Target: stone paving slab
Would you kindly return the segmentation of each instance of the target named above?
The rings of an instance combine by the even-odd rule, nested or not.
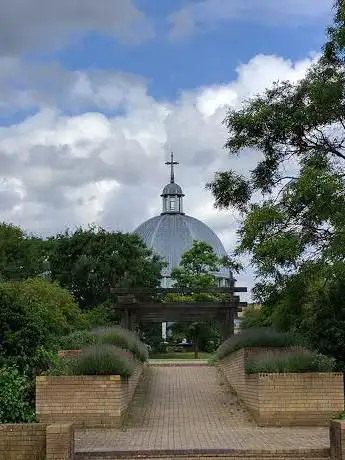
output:
[[[282,451],[287,450],[306,450],[310,449],[323,450],[329,448],[329,434],[327,428],[258,428],[245,409],[239,403],[214,366],[153,366],[147,369],[145,377],[134,399],[127,422],[122,430],[111,429],[83,430],[76,430],[76,452],[118,451],[117,452],[184,450],[196,449],[201,450],[222,449]]]
[[[176,367],[187,366],[189,367],[194,366],[209,366],[209,361],[205,359],[170,359],[172,360],[166,359],[150,359],[148,363],[152,366],[178,366]]]

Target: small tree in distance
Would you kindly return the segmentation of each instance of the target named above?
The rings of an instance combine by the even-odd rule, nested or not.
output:
[[[223,259],[217,256],[211,246],[205,242],[194,240],[192,248],[184,253],[179,266],[172,270],[171,277],[174,282],[174,287],[193,290],[195,288],[211,289],[217,287],[217,278],[215,274],[223,264]],[[195,358],[198,358],[199,348],[201,342],[207,343],[211,338],[219,342],[219,331],[216,325],[212,322],[194,322],[185,327],[185,333],[192,339],[194,348]],[[220,295],[206,293],[176,294],[169,294],[169,300],[190,302],[197,301],[219,301]],[[176,328],[181,332],[181,324],[176,324]]]

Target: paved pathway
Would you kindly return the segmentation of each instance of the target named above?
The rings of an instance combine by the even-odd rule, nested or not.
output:
[[[133,451],[184,449],[251,449],[255,450],[286,449],[324,449],[329,447],[328,428],[258,428],[225,383],[214,366],[175,366],[153,366],[147,370],[147,374],[134,399],[129,417],[123,430],[108,429],[100,430],[77,430],[76,435],[76,451],[96,451],[100,450]]]

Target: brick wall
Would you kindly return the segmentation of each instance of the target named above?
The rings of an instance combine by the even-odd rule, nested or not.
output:
[[[46,435],[46,460],[72,460],[74,456],[74,430],[72,424],[56,424],[47,426]]]
[[[0,424],[0,458],[8,460],[45,460],[46,446],[46,424]]]
[[[258,374],[259,421],[261,425],[281,425],[290,426],[303,425],[316,425],[327,426],[331,418],[337,415],[344,410],[343,374],[339,373],[288,373],[286,374]]]
[[[116,376],[52,376],[36,377],[36,414],[39,421],[43,423],[73,423],[79,427],[99,427],[103,426],[116,427],[120,426],[142,372],[143,366],[139,364],[132,378],[126,379]]]
[[[330,426],[330,438],[331,460],[345,460],[345,421],[337,420],[332,420]]]
[[[228,381],[252,414],[259,425],[292,425],[296,426],[303,425],[328,425],[330,419],[344,409],[344,395],[343,374],[337,373],[259,374],[245,375],[245,364],[246,360],[255,358],[263,354],[285,354],[288,349],[268,349],[258,348],[256,349],[242,349],[221,360],[220,367]]]
[[[127,379],[122,379],[122,411],[126,411],[130,403],[133,398],[135,391],[139,383],[143,371],[143,367],[142,365],[138,365],[135,371],[132,376]]]
[[[246,376],[246,388],[245,393],[243,398],[242,398],[246,405],[249,411],[257,421],[260,413],[259,396],[259,392],[258,377],[257,373],[252,375]]]

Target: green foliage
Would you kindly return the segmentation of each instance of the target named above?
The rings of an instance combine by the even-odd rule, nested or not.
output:
[[[59,340],[59,346],[61,350],[79,350],[88,346],[93,345],[97,343],[97,336],[95,331],[77,330],[66,336],[61,337]]]
[[[35,417],[30,398],[30,381],[25,375],[21,374],[17,368],[13,366],[5,366],[0,368],[0,423],[15,423],[30,422],[34,421]]]
[[[41,373],[41,375],[62,376],[72,375],[72,369],[71,371],[72,361],[76,358],[68,357],[61,357],[56,354],[55,354],[50,361],[49,364],[48,368]]]
[[[220,267],[220,259],[214,252],[212,246],[204,242],[197,241],[193,241],[192,248],[184,253],[181,259],[180,265],[172,270],[171,277],[174,281],[174,285],[179,288],[210,288],[218,286],[214,272],[218,271]]]
[[[119,375],[123,377],[130,377],[133,373],[135,369],[135,361],[130,352],[109,344],[105,344],[101,345],[95,345],[82,351],[80,355],[68,361],[68,367],[70,374],[75,375]]]
[[[304,338],[305,342],[310,348],[315,349],[326,355],[334,357],[337,361],[339,371],[345,371],[345,359],[344,355],[345,343],[345,283],[344,278],[329,280],[326,284],[324,279],[316,279],[312,284],[313,278],[310,278],[307,288],[302,292],[303,298],[303,309],[301,313],[294,315],[290,313],[291,323],[291,327],[300,335]],[[283,308],[280,309],[282,316],[291,311],[291,303],[285,303]],[[295,292],[295,302],[301,295],[301,293]]]
[[[243,314],[241,317],[240,327],[243,331],[243,329],[256,328],[265,327],[269,326],[267,319],[264,314],[263,309],[255,305],[248,305],[245,309]]]
[[[162,264],[156,256],[148,249],[137,235],[109,232],[101,228],[90,227],[86,230],[79,228],[72,234],[67,231],[51,239],[52,249],[49,260],[52,279],[57,281],[74,295],[81,308],[90,308],[107,301],[111,298],[111,288],[118,286],[128,287],[132,286],[155,287],[159,285]]]
[[[98,343],[105,344],[109,344],[117,346],[130,351],[139,361],[144,362],[148,359],[148,352],[147,348],[144,343],[140,341],[137,335],[133,332],[127,329],[117,326],[113,326],[115,327],[103,328],[96,331]]]
[[[45,366],[46,357],[44,356],[45,350],[50,350],[57,347],[57,337],[69,333],[78,322],[78,309],[69,293],[55,284],[43,279],[30,279],[20,282],[12,282],[0,283],[0,329],[2,335],[0,345],[0,358],[10,363],[17,363],[22,370],[29,368],[39,370],[40,366]]]
[[[249,256],[256,272],[257,282],[254,291],[257,301],[263,304],[260,321],[284,331],[290,330],[297,333],[314,348],[336,358],[340,367],[345,368],[345,362],[342,351],[345,345],[344,328],[344,301],[342,291],[338,286],[345,273],[345,182],[344,178],[345,144],[345,101],[344,97],[345,77],[345,3],[337,0],[335,4],[334,24],[329,29],[323,55],[317,63],[311,67],[304,78],[297,82],[278,82],[261,94],[249,100],[239,109],[229,109],[225,122],[229,134],[226,145],[231,155],[240,155],[245,162],[253,149],[260,151],[262,155],[253,169],[241,175],[234,171],[218,172],[209,187],[213,193],[217,207],[238,210],[242,217],[236,254]]]
[[[46,258],[49,251],[49,243],[40,239],[26,234],[22,229],[11,224],[1,223],[0,226],[0,281],[15,281],[24,280],[28,278],[43,275],[46,269]]]
[[[203,322],[197,322],[187,323],[175,322],[171,329],[172,336],[175,341],[180,341],[184,338],[193,342],[197,341],[198,345],[198,351],[209,353],[213,353],[219,345],[220,341],[220,336],[219,325],[214,321],[207,321]]]
[[[221,266],[237,269],[229,257],[219,258],[215,253],[212,246],[204,242],[197,241],[193,241],[192,248],[183,254],[179,267],[172,270],[171,276],[175,287],[185,289],[202,288],[209,289],[218,287],[215,272],[219,271]],[[208,322],[194,322],[187,325],[175,324],[173,328],[173,334],[180,333],[181,339],[183,334],[183,336],[192,340],[195,350],[195,354],[198,354],[199,349],[206,352],[212,352],[219,343],[219,329],[214,322]],[[219,301],[225,296],[217,294],[211,294],[207,293],[177,294],[169,294],[168,301],[186,302],[209,301]]]
[[[66,336],[61,338],[59,344],[61,349],[70,350],[77,350],[82,349],[91,345],[96,345],[107,344],[116,346],[129,351],[135,356],[135,358],[142,362],[146,361],[148,358],[148,351],[146,346],[135,333],[127,329],[125,329],[119,326],[114,326],[112,327],[100,328],[89,331],[83,330],[76,331]]]
[[[321,61],[310,70],[305,78],[296,84],[286,82],[277,84],[263,94],[252,99],[240,110],[230,110],[225,122],[229,130],[229,137],[226,145],[232,154],[247,155],[251,148],[258,148],[264,155],[249,176],[241,178],[247,183],[252,194],[243,193],[241,200],[226,191],[234,188],[233,174],[229,174],[227,181],[216,176],[214,182],[209,185],[215,195],[216,204],[221,200],[222,207],[235,207],[243,213],[243,220],[240,232],[240,243],[236,251],[241,254],[249,253],[260,277],[276,280],[297,270],[308,260],[326,260],[339,261],[344,241],[343,235],[345,203],[345,190],[343,176],[343,164],[345,153],[342,149],[342,141],[345,137],[343,122],[344,107],[342,94],[345,81],[343,70]],[[254,195],[264,197],[254,204]],[[334,124],[334,129],[329,129],[330,124]],[[222,200],[227,195],[227,201]]]
[[[215,355],[217,359],[221,359],[242,348],[253,348],[257,347],[268,348],[272,347],[279,348],[289,347],[295,345],[295,339],[290,334],[278,332],[269,328],[251,328],[240,332],[223,342],[217,350]]]
[[[104,326],[108,324],[117,324],[120,320],[120,316],[118,312],[114,307],[114,299],[110,299],[100,304],[87,309],[81,311],[80,318],[80,328],[89,330],[95,328]]]
[[[328,372],[334,371],[336,363],[334,359],[311,351],[300,349],[300,350],[291,352],[285,355],[278,356],[268,354],[257,359],[247,361],[245,365],[246,373],[250,374],[257,373],[283,373]]]
[[[324,59],[331,63],[340,65],[344,64],[345,52],[344,54],[345,44],[345,6],[343,0],[335,0],[334,5],[335,13],[333,25],[328,29],[328,39],[324,47]]]
[[[162,341],[162,328],[161,323],[141,322],[139,324],[140,339],[151,348],[150,353],[161,353],[166,351],[166,346]]]

